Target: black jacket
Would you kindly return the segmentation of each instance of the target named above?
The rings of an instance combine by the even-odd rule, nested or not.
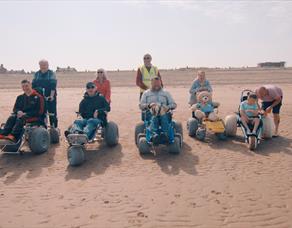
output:
[[[13,110],[13,111],[15,114],[19,111],[26,113],[25,117],[29,118],[34,117],[42,117],[44,114],[44,108],[45,110],[44,104],[44,100],[43,96],[38,93],[34,90],[30,96],[28,96],[25,94],[19,95],[16,100]]]
[[[82,118],[86,119],[93,118],[94,113],[97,109],[98,111],[98,118],[103,121],[104,126],[107,122],[106,113],[110,111],[110,107],[108,102],[106,100],[101,94],[97,92],[95,95],[96,96],[91,97],[86,93],[85,92],[83,100],[80,103],[79,108],[79,112],[82,117]]]

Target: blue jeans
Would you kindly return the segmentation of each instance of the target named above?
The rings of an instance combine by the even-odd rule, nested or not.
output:
[[[81,119],[75,120],[71,129],[71,132],[77,131],[82,132],[87,135],[88,139],[90,140],[94,137],[96,129],[99,127],[102,122],[100,119],[95,118],[92,118],[88,119]]]
[[[173,142],[174,138],[174,132],[170,119],[169,114],[164,114],[166,115],[156,116],[151,116],[150,119],[150,123],[148,127],[147,126],[148,139],[152,137],[154,135],[163,133],[167,135],[170,142]]]

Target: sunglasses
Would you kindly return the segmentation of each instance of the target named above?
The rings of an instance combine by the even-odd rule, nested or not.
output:
[[[87,89],[94,89],[96,87],[93,86],[89,86],[91,87],[87,87]]]
[[[103,71],[99,71],[97,72],[98,74],[105,73]]]
[[[146,57],[143,59],[147,60],[151,58],[150,57]]]

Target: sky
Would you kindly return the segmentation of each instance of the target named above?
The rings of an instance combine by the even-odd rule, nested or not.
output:
[[[269,61],[286,61],[288,66],[292,66],[292,1],[141,1],[18,1],[2,1],[0,3],[0,61],[7,69],[24,69],[28,71],[37,69],[39,60],[44,58],[49,60],[51,68],[72,66],[80,70],[95,70],[99,68],[104,68],[108,70],[116,70],[135,69],[143,63],[143,56],[146,52],[153,56],[153,64],[157,65],[160,69],[182,67],[229,67],[256,66],[258,62]]]

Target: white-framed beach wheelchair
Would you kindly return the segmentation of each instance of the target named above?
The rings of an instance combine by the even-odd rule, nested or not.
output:
[[[246,128],[243,124],[241,119],[239,107],[237,112],[234,114],[226,116],[225,121],[225,125],[226,135],[229,136],[236,136],[237,129],[239,126],[242,131],[245,141],[248,145],[249,150],[255,150],[260,143],[262,139],[267,138],[272,138],[274,128],[274,124],[272,119],[269,117],[259,113],[257,117],[255,117],[260,119],[260,123],[257,129],[256,130],[256,134],[248,133],[253,131],[253,124],[248,124],[249,129],[246,129]],[[247,100],[248,96],[250,93],[254,93],[252,90],[246,89],[241,92],[240,101],[240,103],[246,100]]]
[[[104,140],[106,144],[108,147],[112,147],[117,145],[119,141],[119,131],[118,126],[115,122],[111,121],[109,121],[105,124],[101,124],[96,128],[93,136],[92,139],[88,139],[87,135],[82,132],[75,133],[71,133],[70,130],[72,128],[72,124],[65,133],[66,138],[68,145],[67,151],[67,155],[68,161],[70,166],[78,166],[82,164],[86,160],[85,153],[88,144],[93,144],[99,141]],[[82,120],[82,118],[78,112],[76,112],[78,118]]]

